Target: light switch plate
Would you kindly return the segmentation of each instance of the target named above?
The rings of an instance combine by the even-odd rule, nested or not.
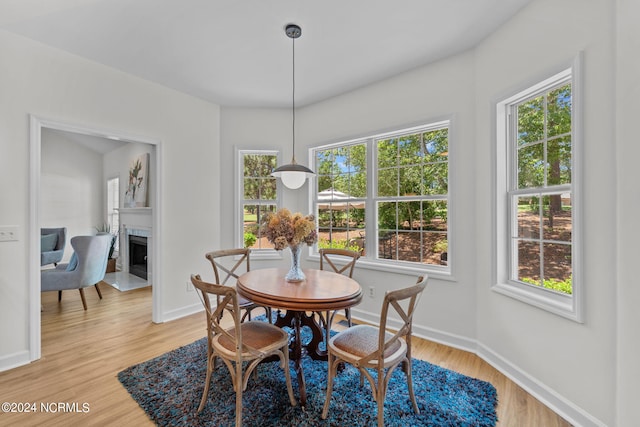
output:
[[[17,241],[19,240],[18,235],[18,226],[0,226],[0,242],[13,241]]]

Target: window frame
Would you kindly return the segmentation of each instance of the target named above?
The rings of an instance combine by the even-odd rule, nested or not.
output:
[[[574,61],[535,83],[530,84],[495,103],[494,174],[494,239],[493,250],[495,267],[491,287],[493,291],[577,322],[583,323],[582,244],[582,140],[582,108],[581,57],[580,54]],[[571,193],[572,215],[572,236],[571,240],[572,262],[572,294],[564,294],[535,285],[531,285],[512,279],[511,274],[516,260],[512,238],[513,230],[517,230],[517,214],[514,210],[512,199],[533,193],[547,194],[556,192],[566,190]],[[510,188],[510,184],[517,181],[517,158],[514,153],[517,149],[517,140],[513,140],[516,130],[510,117],[513,108],[523,101],[546,93],[552,89],[571,82],[572,101],[571,158],[571,183],[549,187],[522,190]]]
[[[240,248],[244,247],[244,228],[243,207],[248,199],[244,199],[244,155],[275,155],[277,160],[277,164],[281,164],[281,151],[273,149],[243,149],[235,148],[236,167],[234,215],[235,219],[234,236],[234,246]],[[251,255],[252,259],[278,259],[282,258],[281,251],[276,251],[273,247],[261,249],[252,249]],[[276,179],[276,195],[275,204],[277,209],[282,208],[282,185],[280,181]]]
[[[452,225],[454,219],[452,196],[454,186],[452,176],[452,161],[454,150],[455,129],[453,116],[449,115],[390,130],[372,133],[365,136],[316,146],[309,149],[309,164],[313,165],[314,170],[318,170],[316,152],[361,143],[366,143],[367,157],[367,190],[366,197],[356,199],[364,200],[367,212],[365,219],[365,229],[368,235],[374,235],[374,239],[365,239],[365,249],[367,254],[377,254],[374,256],[364,256],[359,259],[358,265],[365,268],[396,273],[400,272],[409,274],[429,272],[430,276],[446,280],[455,280],[453,275],[455,260],[452,255],[453,251],[454,232]],[[379,245],[378,226],[377,222],[378,214],[378,202],[392,200],[409,201],[402,196],[392,197],[378,197],[376,192],[378,176],[376,145],[378,140],[391,138],[414,133],[425,132],[444,128],[448,128],[448,184],[446,197],[438,199],[446,200],[448,212],[447,219],[448,260],[447,265],[425,264],[414,262],[378,258],[376,249]],[[317,215],[317,176],[310,183],[309,207],[310,211]],[[309,250],[310,258],[318,257],[317,244]],[[430,195],[421,195],[417,198],[428,201],[434,198]]]
[[[119,236],[120,228],[120,211],[119,213],[120,205],[120,179],[119,174],[106,179],[106,197],[107,198],[106,209],[107,222],[111,228],[111,233]],[[118,257],[120,246],[119,238],[116,238],[114,249],[114,257]],[[110,199],[111,187],[115,185],[115,191],[112,195],[111,200]],[[117,226],[113,228],[113,218],[117,217]],[[115,205],[111,211],[109,207],[112,202]],[[117,185],[111,183],[117,180]]]

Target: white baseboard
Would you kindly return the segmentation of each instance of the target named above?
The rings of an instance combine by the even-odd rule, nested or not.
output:
[[[0,360],[0,372],[5,371],[21,366],[31,363],[29,351],[25,350],[25,351],[18,352],[4,356]]]
[[[441,331],[413,323],[413,335],[417,337],[432,341],[458,349],[470,352],[476,354],[477,345],[476,341],[465,337]],[[352,308],[351,310],[352,318],[375,324],[379,324],[380,315]],[[388,325],[391,329],[400,327],[400,323],[390,318],[388,321]]]
[[[547,406],[574,426],[591,427],[606,427],[606,424],[591,415],[582,408],[576,405],[517,366],[496,353],[492,350],[476,340],[453,334],[448,333],[413,323],[413,331],[415,336],[475,354]],[[379,325],[379,314],[372,313],[352,308],[352,318]],[[387,325],[391,328],[398,327],[399,323],[390,319]]]
[[[586,411],[561,395],[509,361],[496,353],[479,342],[476,354],[530,394],[543,403],[574,426],[593,427],[606,427],[605,423],[592,416]]]
[[[174,320],[200,312],[204,310],[203,304],[199,302],[197,303],[183,307],[179,309],[169,311],[161,313],[161,321],[160,323]]]

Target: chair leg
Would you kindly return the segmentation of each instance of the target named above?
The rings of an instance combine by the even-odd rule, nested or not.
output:
[[[197,411],[199,414],[203,410],[206,403],[210,385],[211,376],[214,369],[215,362],[215,358],[210,354],[208,358],[207,373],[206,372],[205,388],[204,388],[200,404]]]
[[[98,283],[96,283],[95,286],[95,288],[98,294],[100,299],[102,299],[102,295],[98,285],[100,284]]]
[[[85,312],[87,309],[87,307],[84,292],[83,288],[80,288],[79,290],[81,297],[81,298]]]
[[[419,408],[418,408],[413,388],[412,373],[412,368],[410,358],[408,361],[404,362],[405,366],[405,372],[407,379],[408,390],[414,411],[416,414],[420,414]]]
[[[293,392],[289,364],[289,347],[287,343],[282,349],[283,359],[283,368],[285,376],[286,383],[291,405],[296,407],[297,403]]]
[[[58,302],[62,301],[61,300],[62,292],[61,290],[59,291],[58,292]]]
[[[335,374],[335,369],[337,362],[337,358],[329,353],[328,356],[328,367],[327,374],[328,372],[327,381],[327,388],[326,397],[321,416],[322,419],[326,419],[328,414],[331,398],[333,386],[333,378]]]
[[[352,323],[351,314],[350,308],[346,308],[348,309],[345,309],[345,313],[347,320],[349,328],[350,327],[352,327]]]
[[[236,424],[235,422],[236,427],[242,427],[242,400],[243,382],[242,363],[237,363],[237,361],[235,365],[236,367],[236,375],[235,379],[236,385],[235,383],[236,391]]]
[[[377,404],[377,415],[378,427],[384,427],[384,403],[386,392],[386,376],[384,372],[384,368],[380,368],[382,369],[378,369],[378,381],[377,390],[375,390],[375,397]],[[390,375],[389,370],[386,375]]]

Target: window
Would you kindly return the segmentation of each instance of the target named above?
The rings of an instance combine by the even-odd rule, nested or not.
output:
[[[247,247],[258,250],[268,249],[273,250],[273,246],[265,238],[260,235],[259,219],[268,211],[277,211],[278,197],[276,178],[270,175],[277,164],[279,154],[275,151],[257,151],[241,150],[238,152],[240,180],[240,218],[241,229],[238,238],[238,247]]]
[[[409,268],[429,266],[441,271],[448,271],[448,245],[449,237],[448,214],[448,176],[449,120],[436,123],[317,148],[313,150],[317,180],[317,189],[314,200],[319,229],[318,248],[330,247],[357,250],[367,259],[375,260],[377,264],[404,265]]]
[[[498,217],[498,262],[499,278],[496,290],[573,319],[579,319],[576,274],[576,208],[575,197],[577,137],[575,120],[576,94],[572,69],[568,69],[498,104],[498,129],[504,129],[503,135],[498,135],[498,170],[502,172],[498,178],[498,200],[504,200],[504,208],[498,202],[498,212],[504,213]]]
[[[119,230],[119,178],[115,177],[107,180],[107,220],[112,234],[117,234]],[[119,239],[116,239],[115,248],[115,252],[119,251]]]

